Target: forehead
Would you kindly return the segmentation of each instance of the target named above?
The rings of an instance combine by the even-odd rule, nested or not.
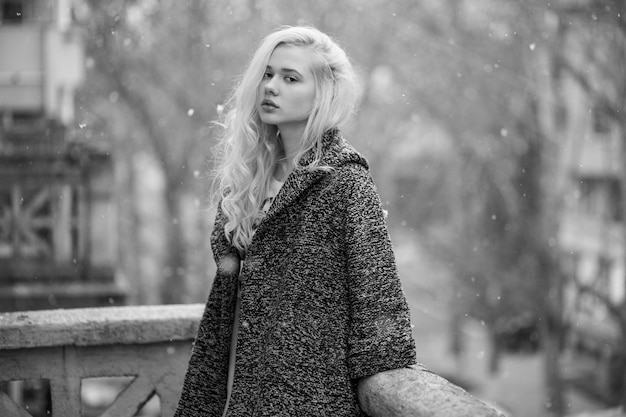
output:
[[[268,66],[276,71],[283,70],[295,70],[303,74],[311,74],[315,57],[313,52],[309,48],[297,46],[280,45],[274,49],[268,61]]]

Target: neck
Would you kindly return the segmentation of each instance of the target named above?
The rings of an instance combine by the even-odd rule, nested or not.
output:
[[[274,177],[280,181],[284,181],[294,168],[296,163],[295,158],[300,151],[302,136],[304,132],[304,126],[298,125],[300,126],[280,126],[279,129],[281,147],[274,173]]]
[[[304,131],[305,126],[301,124],[296,125],[287,125],[279,126],[280,140],[282,145],[285,158],[293,160],[294,156],[298,154],[300,150],[301,142]]]
[[[287,153],[287,149],[282,145],[279,152],[276,156],[277,156],[273,174],[274,178],[280,181],[284,181],[294,168],[295,164],[295,153]]]

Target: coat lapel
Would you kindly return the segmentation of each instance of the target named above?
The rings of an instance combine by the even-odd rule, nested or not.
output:
[[[318,170],[310,171],[306,168],[300,167],[293,171],[288,177],[272,204],[267,214],[261,224],[274,216],[292,203],[305,191],[312,185],[325,176],[327,172],[323,170]],[[322,140],[322,144],[324,156],[320,165],[334,166],[333,157],[337,150],[340,140],[340,135],[338,129],[332,129],[325,134]],[[313,156],[314,150],[310,150],[302,159],[304,165],[311,161]]]
[[[302,193],[326,174],[325,172],[321,170],[309,171],[304,168],[299,168],[291,173],[277,195],[264,219],[264,221],[274,216],[295,201]]]

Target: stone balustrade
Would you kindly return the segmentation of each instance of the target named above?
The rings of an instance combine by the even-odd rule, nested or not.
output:
[[[198,304],[182,305],[115,307],[0,313],[0,382],[20,380],[45,380],[49,381],[52,417],[77,417],[83,415],[81,384],[84,379],[91,378],[124,376],[133,378],[101,415],[105,417],[119,417],[134,416],[152,396],[158,395],[162,417],[173,415],[181,388],[193,340],[204,307]],[[373,417],[426,417],[496,417],[501,415],[465,391],[421,367],[417,367],[386,372],[364,379],[359,386],[359,398],[365,411]],[[0,416],[30,417],[29,413],[15,403],[9,395],[0,390]]]

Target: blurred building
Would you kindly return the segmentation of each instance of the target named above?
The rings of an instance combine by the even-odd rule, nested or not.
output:
[[[624,182],[626,178],[623,147],[626,140],[626,134],[599,97],[611,96],[610,89],[603,94],[591,94],[576,81],[565,76],[560,81],[561,100],[563,115],[562,125],[565,142],[562,149],[562,161],[567,177],[565,210],[561,225],[560,245],[564,254],[568,275],[563,288],[564,314],[568,327],[566,342],[568,376],[578,385],[608,403],[615,403],[621,398],[626,370],[626,356],[618,323],[608,305],[619,306],[625,303],[626,280],[624,242]],[[598,76],[590,64],[589,77]],[[609,50],[598,48],[599,53],[611,54]],[[604,83],[592,83],[600,87]]]
[[[84,53],[80,35],[72,25],[72,5],[70,0],[0,0],[0,311],[44,308],[85,306],[118,303],[123,299],[124,292],[115,279],[117,251],[115,206],[113,202],[113,177],[112,160],[106,149],[95,148],[71,133],[74,120],[74,92],[84,79]]]

